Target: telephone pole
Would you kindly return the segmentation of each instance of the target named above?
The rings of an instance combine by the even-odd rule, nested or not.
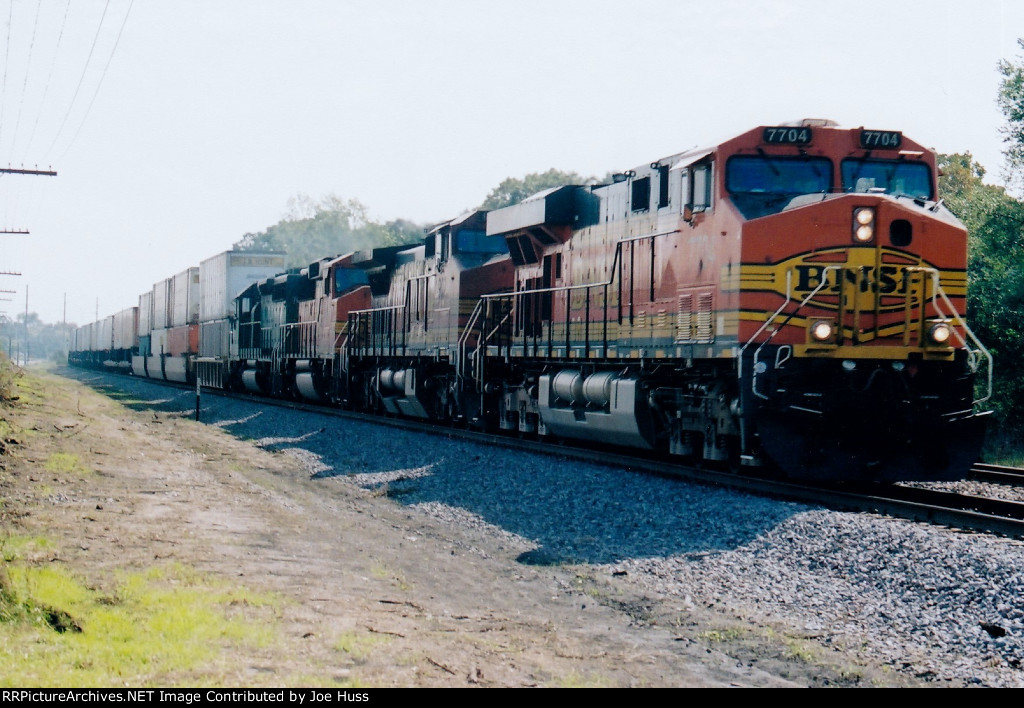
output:
[[[28,170],[23,167],[8,167],[0,167],[0,174],[26,174],[47,177],[53,177],[57,176],[56,170],[46,170],[34,169]],[[29,366],[29,286],[25,285],[25,365]],[[4,228],[0,234],[11,234],[28,235],[29,232],[25,230],[13,230],[13,228]],[[0,276],[20,276],[20,273],[6,272],[2,272]]]

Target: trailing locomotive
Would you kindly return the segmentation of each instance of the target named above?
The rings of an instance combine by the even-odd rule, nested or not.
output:
[[[938,201],[935,154],[895,131],[840,128],[830,121],[809,120],[789,125],[759,127],[713,147],[675,154],[615,175],[612,184],[562,186],[493,212],[474,212],[433,228],[422,243],[333,258],[253,282],[235,299],[229,334],[216,357],[199,356],[193,366],[204,384],[339,403],[351,408],[637,448],[742,466],[774,465],[793,478],[879,480],[960,478],[979,455],[986,413],[981,409],[991,385],[991,357],[965,323],[967,247],[966,230]],[[72,359],[93,363],[104,357],[75,352]]]

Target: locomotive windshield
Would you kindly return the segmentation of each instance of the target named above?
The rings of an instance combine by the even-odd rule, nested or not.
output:
[[[751,219],[782,211],[792,198],[800,195],[831,192],[832,188],[832,163],[828,158],[805,157],[797,158],[763,155],[733,156],[727,162],[726,186],[734,203],[747,219]]]
[[[893,160],[867,159],[851,159],[842,160],[841,167],[843,190],[847,192],[863,192],[876,191],[931,200],[933,195],[930,168],[924,163]]]

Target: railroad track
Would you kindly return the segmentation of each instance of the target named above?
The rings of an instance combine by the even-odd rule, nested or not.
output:
[[[988,464],[984,463],[976,463],[972,468],[967,478],[977,481],[1014,486],[1024,486],[1024,469],[1020,468]]]
[[[719,469],[687,465],[633,452],[626,454],[607,449],[595,449],[443,426],[423,421],[365,414],[301,402],[264,398],[212,389],[203,389],[203,395],[212,395],[333,417],[372,423],[503,447],[508,449],[549,455],[686,480],[694,483],[724,487],[739,491],[847,511],[874,513],[960,529],[1024,539],[1024,503],[910,486],[884,484],[812,486],[775,479],[742,475]],[[970,473],[972,479],[1019,485],[1024,484],[1024,470],[977,463]],[[116,386],[104,373],[67,369],[59,372],[90,385],[90,380],[80,374],[103,376],[108,382],[96,387],[105,388]],[[137,380],[184,390],[194,390],[192,386],[149,379]]]

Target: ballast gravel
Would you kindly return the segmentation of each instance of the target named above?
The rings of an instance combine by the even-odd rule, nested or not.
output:
[[[715,607],[763,627],[784,626],[825,647],[842,649],[888,665],[894,670],[943,685],[1024,686],[1024,544],[1017,541],[866,514],[839,512],[589,464],[315,414],[260,407],[258,403],[203,395],[202,419],[261,446],[295,457],[314,479],[378,490],[409,509],[472,532],[513,551],[522,564],[580,566],[649,595],[673,599],[680,607]],[[156,388],[145,380],[101,378],[131,392],[140,407],[153,406],[185,417],[194,414],[195,394]]]

